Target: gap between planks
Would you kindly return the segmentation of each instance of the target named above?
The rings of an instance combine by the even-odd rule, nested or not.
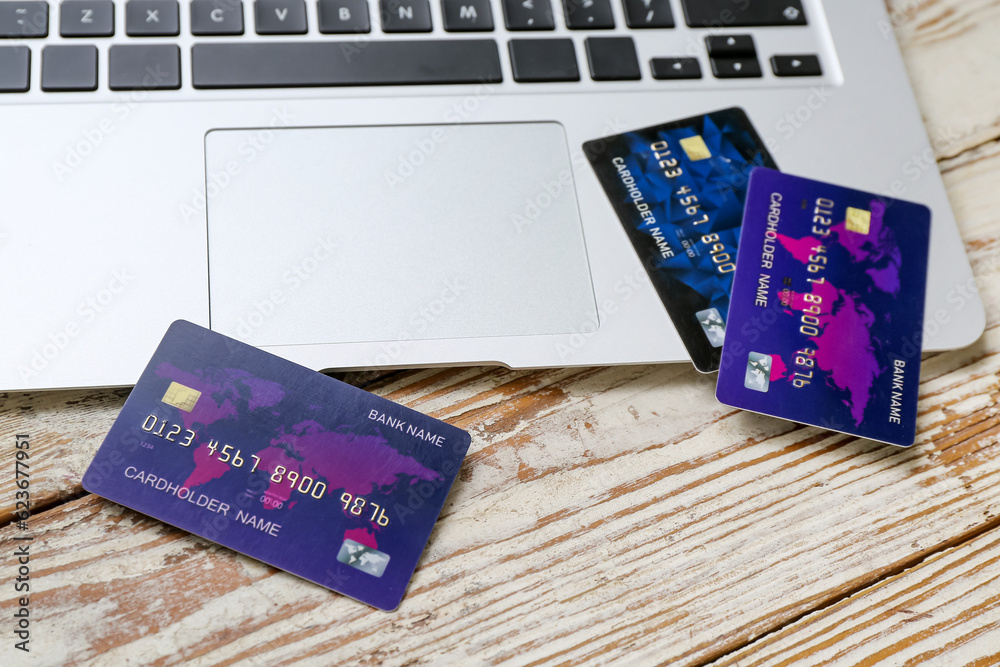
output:
[[[837,595],[823,601],[816,606],[800,613],[728,650],[713,654],[691,665],[690,667],[705,667],[743,650],[774,634],[779,633],[801,621],[806,617],[833,607],[848,599],[871,590],[887,580],[897,577],[914,568],[939,556],[944,552],[970,543],[988,533],[995,532],[1000,536],[1000,515],[987,522],[967,532],[939,544],[936,548],[906,561],[870,580],[855,586]]]

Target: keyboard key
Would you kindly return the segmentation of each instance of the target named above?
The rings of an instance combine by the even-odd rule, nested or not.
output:
[[[4,1],[0,2],[0,38],[42,38],[48,36],[48,4],[43,1],[28,0],[16,2]]]
[[[756,56],[756,50],[753,38],[749,35],[717,35],[705,37],[706,46],[710,57],[743,57]]]
[[[724,79],[733,78],[758,78],[762,76],[761,66],[755,56],[746,58],[712,58],[711,62],[713,73],[716,78]]]
[[[698,59],[691,57],[664,57],[660,58],[653,58],[650,62],[653,79],[662,80],[697,79],[702,78],[702,72]]]
[[[305,34],[307,30],[306,8],[304,0],[254,0],[256,32],[262,35],[294,34]]]
[[[126,5],[126,34],[130,36],[175,36],[179,34],[179,6],[177,0],[127,0]]]
[[[112,0],[64,0],[60,6],[60,34],[64,37],[108,37],[114,35],[114,5]]]
[[[29,77],[30,67],[30,47],[18,45],[19,46],[0,46],[0,93],[15,92],[25,92],[29,90],[30,81]]]
[[[569,29],[612,29],[615,25],[610,0],[563,0],[563,4],[566,23]]]
[[[429,0],[380,0],[382,30],[387,33],[414,32],[430,32],[432,28]]]
[[[178,46],[169,44],[115,44],[109,48],[109,85],[112,90],[153,90],[176,89],[180,88],[180,51]]]
[[[536,30],[554,30],[554,17],[550,0],[503,0],[503,7],[506,29],[513,31]]]
[[[596,81],[625,80],[637,80],[641,78],[640,69],[634,43],[631,37],[589,37],[585,41],[591,76]]]
[[[783,77],[812,76],[822,76],[822,70],[819,59],[816,55],[776,55],[771,58],[772,70],[776,76]]]
[[[442,0],[442,6],[444,27],[446,31],[493,31],[494,25],[489,0]]]
[[[414,41],[394,40],[374,41],[200,43],[192,47],[193,84],[195,88],[239,88],[484,83],[498,83],[503,80],[496,41],[489,39],[467,40],[428,40]]]
[[[45,91],[93,91],[97,89],[97,65],[98,57],[97,48],[92,45],[49,45],[42,50],[42,58],[41,88]]]
[[[688,27],[708,27],[717,28],[767,26],[806,25],[807,23],[801,0],[746,0],[742,2],[731,0],[681,0]]]
[[[519,82],[544,82],[579,81],[580,77],[573,40],[568,38],[561,39],[514,39],[508,43],[514,81]]]
[[[370,21],[367,0],[319,0],[318,9],[319,31],[325,34],[350,33],[370,33]]]
[[[241,0],[192,0],[190,6],[191,31],[193,35],[202,36],[237,35],[244,34],[243,4]]]
[[[623,0],[627,27],[634,29],[675,28],[675,24],[670,5],[668,0]]]

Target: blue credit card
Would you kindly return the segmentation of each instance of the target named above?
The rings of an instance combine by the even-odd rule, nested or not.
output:
[[[82,479],[84,489],[386,611],[398,607],[470,444],[468,432],[193,324],[179,320],[170,327]]]
[[[698,371],[717,371],[726,330],[726,322],[747,184],[751,170],[756,166],[777,167],[743,109],[731,108],[584,143],[584,149],[635,250]]]
[[[914,444],[931,215],[925,206],[759,168],[751,176],[726,337],[717,388],[717,399],[728,405],[901,446]]]

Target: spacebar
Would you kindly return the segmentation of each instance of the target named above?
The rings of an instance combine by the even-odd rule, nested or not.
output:
[[[471,40],[365,41],[227,43],[203,43],[192,46],[192,81],[195,88],[235,88],[449,84],[502,82],[502,76],[497,45],[493,39]]]

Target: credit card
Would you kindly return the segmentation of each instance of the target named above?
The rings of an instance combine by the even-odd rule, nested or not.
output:
[[[724,338],[746,189],[750,172],[755,166],[777,167],[743,109],[731,108],[584,143],[584,150],[696,368],[705,373],[718,370]]]
[[[470,444],[468,432],[186,321],[177,321],[171,325],[82,479],[86,490],[385,611],[398,607]]]
[[[723,404],[901,446],[912,446],[915,436],[931,217],[928,207],[760,168],[751,175],[723,357],[716,395]]]

